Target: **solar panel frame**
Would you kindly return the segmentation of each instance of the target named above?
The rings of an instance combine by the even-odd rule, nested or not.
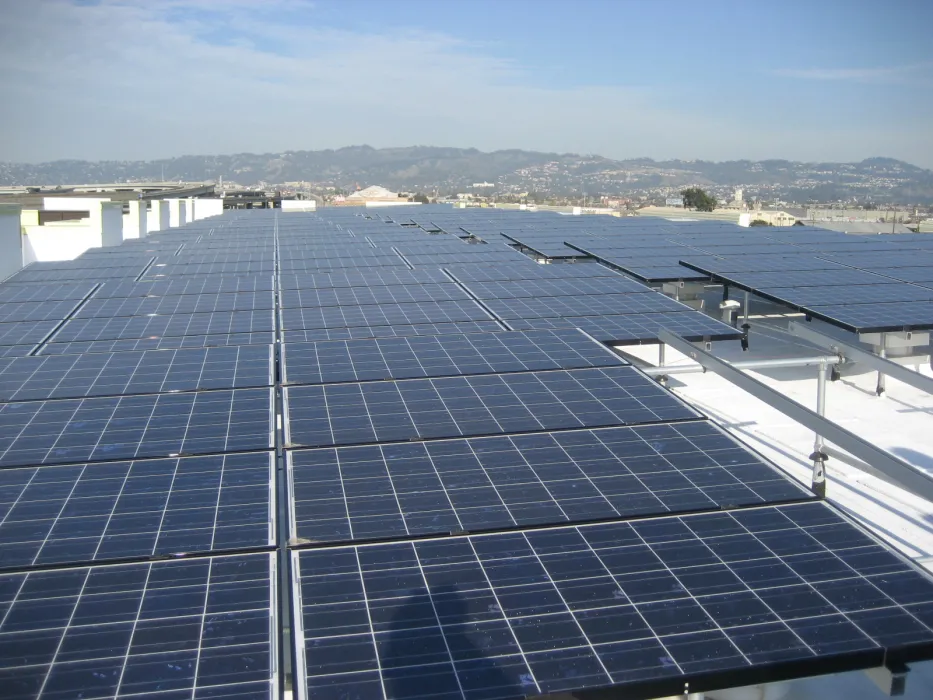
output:
[[[150,693],[174,697],[244,697],[273,699],[278,688],[276,628],[278,624],[275,557],[271,554],[253,554],[75,568],[70,570],[41,570],[4,575],[7,613],[0,624],[0,645],[10,653],[0,658],[0,682],[11,697],[48,697],[80,691],[98,697],[131,697]]]
[[[933,648],[933,580],[822,502],[743,510],[500,534],[292,551],[292,563],[296,576],[294,615],[299,652],[296,684],[301,699],[327,692],[339,674],[341,687],[362,695],[392,697],[413,687],[445,689],[445,697],[533,695],[614,687],[640,698],[676,695],[689,683],[690,692],[766,682],[776,677],[793,678],[927,658]]]
[[[94,298],[89,299],[75,315],[75,318],[107,318],[129,316],[171,315],[199,313],[211,313],[229,311],[250,311],[276,308],[274,293],[270,290],[265,292],[209,293],[169,296],[162,296]]]
[[[495,315],[509,323],[513,319],[548,318],[560,318],[590,316],[619,315],[665,312],[677,312],[691,310],[685,305],[661,294],[630,293],[632,294],[612,294],[499,299],[486,299],[482,302]]]
[[[383,339],[338,341],[299,344],[287,342],[281,349],[282,384],[313,384],[453,376],[623,365],[630,364],[602,344],[576,330],[561,331],[512,332],[402,337]]]
[[[317,447],[501,434],[692,420],[704,417],[671,393],[631,366],[443,378],[285,387],[284,427],[286,448]]]
[[[472,321],[494,320],[490,313],[471,299],[432,302],[396,303],[370,305],[319,307],[285,307],[280,310],[280,325],[283,330],[330,328],[344,328],[356,326],[391,326],[396,324],[407,325]]]
[[[274,446],[273,389],[238,389],[201,392],[23,402],[0,404],[0,467],[45,465],[247,451],[269,450]]]
[[[290,533],[313,542],[347,542],[514,529],[539,525],[620,519],[813,499],[814,495],[706,420],[685,423],[430,441],[402,444],[287,451],[290,503]]]
[[[9,285],[0,283],[0,304],[27,302],[39,302],[73,300],[77,301],[86,297],[97,287],[97,283],[71,283],[39,285]]]
[[[90,341],[51,342],[41,345],[36,354],[40,356],[51,355],[118,352],[148,350],[167,350],[181,348],[200,348],[248,345],[269,345],[275,343],[275,335],[273,331],[265,332],[164,337],[156,336],[143,338]]]
[[[0,469],[0,570],[159,556],[170,554],[258,549],[274,545],[275,481],[275,461],[273,451],[176,458]]]
[[[742,338],[744,333],[738,329],[696,311],[688,311],[580,317],[511,319],[507,322],[512,329],[519,330],[579,328],[601,342],[622,345],[631,344],[658,344],[658,331],[664,329],[675,333],[691,341],[733,340]]]
[[[0,402],[161,393],[272,386],[274,382],[274,346],[248,345],[194,349],[181,349],[70,355],[44,355],[0,360]]]
[[[470,295],[455,283],[448,281],[447,283],[396,285],[365,287],[361,286],[297,290],[283,289],[280,295],[282,308],[300,307],[355,306],[466,300],[471,299]]]
[[[62,325],[48,341],[57,343],[79,341],[116,340],[139,338],[178,336],[203,336],[219,334],[252,333],[275,330],[274,309],[265,310],[204,313],[93,318],[72,318]]]

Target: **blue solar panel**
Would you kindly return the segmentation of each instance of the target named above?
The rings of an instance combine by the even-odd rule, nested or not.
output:
[[[310,343],[287,343],[283,349],[283,382],[291,384],[326,383],[466,375],[538,370],[567,369],[628,364],[617,355],[579,331],[571,330],[443,335]]]
[[[662,514],[813,498],[811,493],[796,485],[707,421],[674,424],[395,444],[291,451],[288,456],[293,509],[292,533],[313,541],[349,541],[514,528],[524,526]]]
[[[925,657],[933,640],[933,581],[821,503],[814,503],[586,526],[295,552],[292,557],[298,576],[299,682],[308,697],[334,697],[338,693],[383,697],[406,696],[419,688],[423,697],[511,697],[615,686],[646,696],[676,695],[684,689],[733,686],[737,671],[747,684],[771,681],[775,663],[791,678]]]
[[[692,419],[701,416],[652,380],[631,367],[609,368],[413,380],[289,387],[287,391],[286,441],[291,447],[353,444],[633,424]]]
[[[203,392],[0,404],[0,466],[35,465],[174,456],[268,449],[272,447],[271,391],[267,389],[238,389]]]
[[[6,698],[103,697],[273,698],[278,688],[275,629],[277,614],[273,579],[275,562],[269,553],[194,559],[189,561],[163,561],[3,574],[0,602],[6,612],[0,622],[0,682]]]
[[[7,569],[171,554],[266,547],[274,544],[272,528],[274,462],[272,452],[250,453],[60,466],[0,469],[0,509],[5,513],[0,523],[0,569]]]

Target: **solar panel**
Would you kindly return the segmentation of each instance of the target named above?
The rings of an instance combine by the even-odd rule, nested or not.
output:
[[[540,331],[525,333],[482,333],[307,343],[287,343],[283,349],[283,382],[294,384],[326,383],[483,374],[538,370],[565,369],[626,364],[620,357],[577,330],[565,331]]]
[[[271,389],[237,389],[204,392],[26,402],[0,404],[0,466],[39,465],[174,456],[269,449],[273,446],[271,420]]]
[[[38,302],[66,300],[78,300],[82,299],[92,292],[96,285],[92,283],[64,283],[66,284],[26,285],[0,284],[0,303]]]
[[[459,280],[466,283],[475,282],[487,282],[511,280],[562,279],[588,279],[596,277],[622,278],[617,272],[602,265],[590,263],[577,263],[573,264],[527,265],[508,265],[496,264],[479,267],[475,266],[452,266],[445,268]]]
[[[274,508],[274,455],[270,452],[250,453],[119,462],[111,462],[52,467],[9,468],[0,470],[0,508],[4,514],[0,522],[0,569],[7,569],[171,554],[256,548],[274,545],[271,514]]]
[[[47,337],[61,322],[56,320],[51,321],[0,323],[0,346],[9,345],[27,345],[34,346]]]
[[[275,305],[274,295],[271,291],[257,292],[225,293],[213,294],[207,293],[172,296],[115,298],[92,298],[75,314],[75,318],[105,318],[125,316],[173,315],[178,314],[205,313],[232,311],[247,311],[263,309],[273,309]]]
[[[44,355],[76,354],[106,352],[122,352],[142,350],[161,350],[181,348],[192,348],[247,345],[269,345],[275,342],[274,332],[266,332],[163,337],[159,336],[132,339],[64,342],[43,344],[37,354]]]
[[[808,306],[803,309],[807,314],[856,333],[890,332],[933,329],[933,302],[901,302],[895,303]]]
[[[13,401],[204,390],[211,389],[271,386],[273,382],[273,363],[272,346],[248,345],[199,349],[155,350],[147,351],[12,358],[0,360],[0,401]]]
[[[649,378],[631,367],[410,380],[393,382],[373,382],[291,387],[287,388],[286,441],[292,448],[380,442],[634,424],[693,419],[701,416]]]
[[[599,277],[579,279],[541,279],[488,282],[468,282],[467,286],[471,293],[479,299],[493,299],[578,296],[593,296],[607,294],[649,293],[655,291],[649,287],[638,282],[617,275],[613,277]]]
[[[743,272],[718,273],[714,276],[718,280],[748,290],[754,290],[760,287],[817,287],[884,284],[895,283],[896,280],[860,270],[844,268],[838,270],[822,271]]]
[[[274,281],[271,275],[265,276],[226,276],[212,275],[200,277],[168,278],[156,281],[142,282],[112,280],[105,282],[95,294],[95,300],[103,298],[192,295],[273,291]]]
[[[343,287],[296,290],[284,289],[281,295],[282,308],[297,307],[350,306],[374,305],[456,300],[466,300],[472,297],[456,284],[449,282],[445,284],[399,285],[367,287]]]
[[[738,339],[744,335],[741,331],[699,312],[690,310],[675,312],[557,318],[509,319],[508,324],[516,330],[580,328],[600,342],[618,344],[658,343],[658,330],[665,329],[692,341]]]
[[[856,305],[904,302],[933,301],[933,290],[905,283],[841,286],[835,285],[820,287],[768,287],[756,288],[755,294],[798,308],[826,305]]]
[[[358,339],[442,335],[457,333],[475,333],[500,332],[504,329],[500,323],[490,320],[483,321],[468,321],[464,322],[413,324],[396,324],[389,326],[364,326],[285,330],[282,337],[286,344],[293,343]]]
[[[545,297],[533,298],[491,299],[484,300],[484,304],[497,316],[502,319],[557,318],[584,316],[622,315],[661,312],[674,312],[690,310],[685,305],[658,293],[647,294],[639,293],[630,294],[610,294],[586,296]]]
[[[379,539],[512,528],[526,526],[695,511],[813,498],[812,493],[795,484],[710,423],[701,421],[684,423],[382,445],[289,451],[288,456],[290,491],[293,501],[291,532],[315,542]]]
[[[74,318],[65,323],[50,340],[57,343],[78,341],[113,340],[170,336],[200,336],[216,334],[251,333],[274,330],[274,319],[272,309],[253,311],[241,311],[187,314],[90,318]]]
[[[16,698],[160,696],[209,698],[228,697],[272,698],[278,685],[275,634],[276,616],[275,561],[271,553],[193,559],[185,561],[163,561],[5,574],[0,601],[7,613],[0,620],[0,678],[5,697]]]
[[[282,326],[284,330],[326,328],[338,328],[358,326],[392,326],[396,324],[408,325],[430,323],[445,323],[469,321],[490,320],[490,315],[472,300],[452,300],[436,302],[424,302],[397,304],[392,303],[375,305],[292,308],[283,308],[281,312]]]
[[[924,654],[933,640],[933,581],[820,502],[714,513],[532,531],[293,552],[299,583],[295,588],[299,646],[298,677],[303,697],[327,696],[336,689],[361,696],[405,696],[418,688],[431,688],[452,697],[524,696],[614,686],[654,698],[705,689],[770,681],[778,664],[787,678],[908,661]]]
[[[0,346],[0,358],[24,357],[30,354],[35,349],[36,345],[11,345],[9,346]]]
[[[340,273],[298,274],[281,274],[280,283],[283,289],[312,289],[338,287],[355,287],[442,283],[451,281],[441,270],[431,269],[420,269],[414,270],[390,268],[378,268],[362,273],[350,269]]]

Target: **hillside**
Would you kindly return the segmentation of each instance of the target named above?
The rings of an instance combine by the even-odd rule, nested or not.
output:
[[[422,146],[376,149],[364,145],[331,150],[213,156],[193,155],[154,161],[99,161],[64,160],[38,164],[0,163],[0,185],[76,184],[94,182],[123,182],[161,179],[163,171],[167,180],[203,181],[223,179],[245,185],[302,181],[347,188],[377,184],[400,190],[438,190],[443,193],[466,188],[475,182],[495,182],[499,191],[578,192],[584,185],[588,193],[627,194],[660,190],[694,184],[715,188],[742,186],[764,198],[833,200],[854,197],[876,201],[933,202],[933,172],[890,158],[870,158],[857,163],[809,163],[781,160],[723,162],[643,159],[613,160],[599,156],[512,150],[485,152],[479,150]]]

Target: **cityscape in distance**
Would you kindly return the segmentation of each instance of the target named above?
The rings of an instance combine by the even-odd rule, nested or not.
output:
[[[506,200],[520,198],[565,204],[586,195],[592,203],[612,198],[635,203],[661,203],[687,186],[701,186],[721,202],[731,200],[735,189],[743,189],[745,200],[777,204],[831,203],[870,208],[926,206],[933,204],[933,172],[893,158],[876,157],[848,163],[804,162],[777,159],[724,161],[628,159],[616,160],[596,155],[541,152],[515,149],[484,152],[477,149],[421,146],[377,149],[366,145],[324,150],[299,150],[264,154],[191,155],[155,160],[117,161],[60,160],[36,164],[0,162],[0,187],[73,185],[91,183],[129,183],[146,181],[223,182],[227,187],[261,188],[313,195],[326,199],[376,184],[403,192],[423,193],[432,199],[454,197],[463,191]]]

